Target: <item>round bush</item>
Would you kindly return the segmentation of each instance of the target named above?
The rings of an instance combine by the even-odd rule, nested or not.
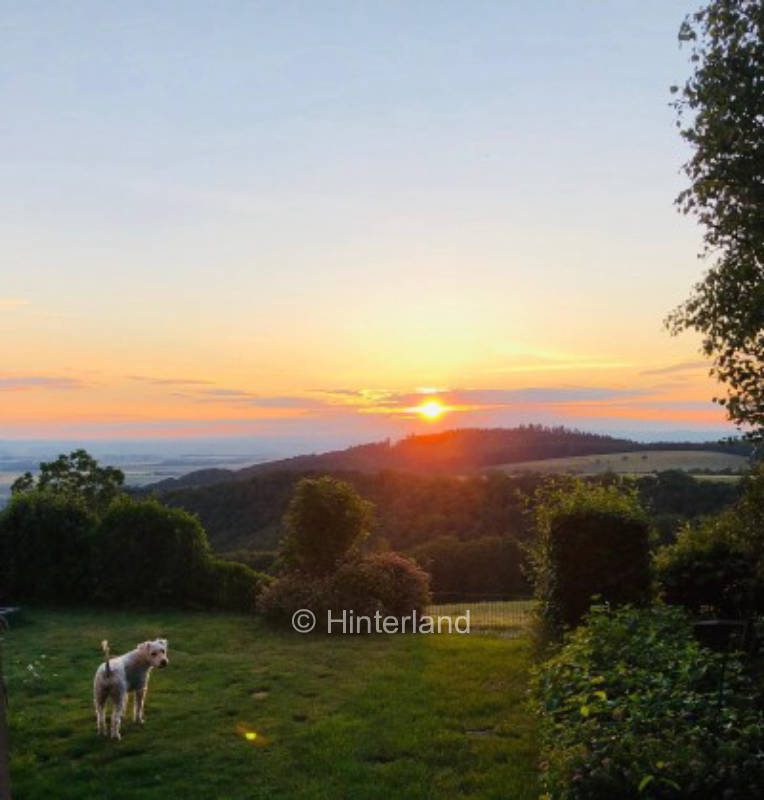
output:
[[[98,527],[94,557],[97,594],[108,604],[143,606],[200,606],[200,593],[207,584],[210,553],[206,533],[197,519],[183,510],[165,507],[155,500],[138,501],[128,498],[120,498],[109,507]]]
[[[301,608],[313,611],[319,621],[325,619],[326,612],[330,607],[329,586],[327,578],[320,578],[300,572],[292,572],[275,579],[262,590],[258,598],[257,607],[260,613],[272,624],[283,627],[290,627],[293,613]]]
[[[372,615],[378,610],[381,614],[400,618],[409,615],[414,611],[421,613],[429,602],[429,575],[410,560],[394,552],[382,552],[348,561],[341,565],[331,578],[331,597],[334,611],[351,610],[357,614]]]

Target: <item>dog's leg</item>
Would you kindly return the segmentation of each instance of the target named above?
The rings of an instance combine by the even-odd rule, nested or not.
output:
[[[105,704],[99,703],[96,698],[95,705],[95,709],[97,721],[97,733],[105,735],[107,734],[106,717],[106,713]]]
[[[96,681],[94,688],[94,705],[97,722],[97,734],[107,735],[106,714],[106,694],[100,684]]]
[[[133,719],[143,724],[145,720],[144,711],[144,707],[147,690],[145,686],[135,691],[134,706],[134,715]]]
[[[125,711],[127,699],[127,695],[126,692],[120,692],[114,699],[111,721],[111,738],[118,740],[121,739],[120,727],[121,723],[121,719]]]

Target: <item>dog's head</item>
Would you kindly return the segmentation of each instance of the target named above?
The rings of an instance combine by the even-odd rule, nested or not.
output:
[[[152,667],[156,667],[161,668],[165,667],[169,664],[168,653],[168,641],[165,639],[156,639],[156,640],[144,642],[137,647],[144,652]]]

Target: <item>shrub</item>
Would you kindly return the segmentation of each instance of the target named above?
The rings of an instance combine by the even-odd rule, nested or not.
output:
[[[756,609],[757,591],[755,576],[755,561],[742,545],[737,535],[738,521],[730,514],[707,519],[698,525],[687,525],[680,530],[676,542],[659,549],[655,557],[656,575],[663,588],[665,601],[680,604],[696,613],[706,610],[716,615],[727,617],[745,617]]]
[[[248,566],[256,572],[265,573],[270,573],[273,571],[278,554],[276,551],[264,550],[255,550],[243,548],[227,551],[220,553],[220,558],[230,561],[242,563]]]
[[[8,505],[0,515],[0,601],[7,602],[72,603],[81,602],[90,596],[93,588],[89,560],[96,519],[81,497],[45,490],[29,490],[13,495]]]
[[[309,575],[295,571],[276,578],[263,589],[258,598],[257,607],[267,621],[277,626],[286,627],[291,625],[292,616],[297,610],[306,609],[313,611],[318,620],[325,620],[326,611],[331,607],[329,584],[329,579]]]
[[[394,552],[383,552],[350,560],[341,565],[331,578],[330,589],[332,608],[338,611],[345,610],[371,615],[377,611],[386,616],[402,617],[410,614],[415,610],[420,614],[429,602],[429,576],[413,562]]]
[[[727,656],[723,695],[720,691],[723,656],[705,650],[693,639],[691,624],[680,609],[666,607],[639,609],[625,607],[615,612],[593,610],[585,624],[570,634],[564,647],[537,670],[532,682],[533,707],[540,718],[542,778],[549,796],[561,800],[594,800],[744,798],[761,796],[764,791],[764,764],[759,756],[764,746],[764,715],[754,703],[754,691],[736,655]]]
[[[316,576],[296,571],[288,573],[272,581],[260,594],[257,607],[269,622],[285,627],[290,626],[293,613],[301,608],[314,611],[320,629],[324,629],[327,611],[332,610],[336,616],[344,610],[353,611],[357,614],[372,615],[377,611],[386,616],[404,617],[415,610],[420,614],[429,601],[429,576],[413,562],[394,552],[385,552],[362,557],[358,556],[344,562],[331,576]]]
[[[98,527],[94,558],[97,595],[109,604],[145,606],[192,606],[200,604],[200,594],[204,592],[210,555],[206,534],[198,520],[186,512],[164,506],[155,500],[136,500],[119,497],[108,509]]]
[[[254,612],[256,608],[257,598],[262,586],[267,582],[268,578],[242,563],[211,558],[207,564],[208,602],[214,608],[224,610],[248,612]]]
[[[316,575],[326,575],[333,571],[341,560],[366,534],[371,519],[372,505],[365,501],[348,483],[326,476],[318,479],[305,478],[298,483],[284,519],[286,533],[282,553],[283,561],[289,568]]]
[[[574,479],[550,482],[536,494],[533,515],[536,538],[530,552],[535,594],[539,602],[543,632],[546,637],[558,638],[564,628],[578,624],[596,594],[612,604],[641,603],[647,599],[650,587],[649,528],[635,491],[624,489],[616,485],[590,484]]]
[[[706,607],[708,611],[726,616],[747,616],[764,611],[764,466],[759,463],[743,480],[741,494],[734,506],[713,517],[706,518],[698,524],[685,526],[678,535],[676,542],[660,549],[655,558],[656,571],[668,602],[681,604],[696,612]]]

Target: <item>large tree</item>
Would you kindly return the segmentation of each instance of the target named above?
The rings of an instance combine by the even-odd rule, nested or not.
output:
[[[11,487],[13,494],[20,494],[35,489],[41,489],[82,499],[89,508],[98,511],[103,510],[111,500],[121,493],[125,475],[121,470],[108,466],[102,467],[85,449],[78,449],[67,455],[62,454],[54,461],[41,463],[38,475],[27,472],[16,480]]]
[[[714,360],[713,373],[726,386],[727,396],[716,400],[726,407],[730,420],[760,443],[764,435],[764,0],[712,0],[706,7],[686,18],[679,31],[680,42],[690,45],[693,73],[682,87],[672,87],[680,134],[693,148],[692,155],[683,168],[691,183],[675,200],[683,213],[695,215],[705,230],[703,256],[714,261],[685,302],[668,317],[667,324],[674,333],[693,328],[703,335],[703,351]]]

